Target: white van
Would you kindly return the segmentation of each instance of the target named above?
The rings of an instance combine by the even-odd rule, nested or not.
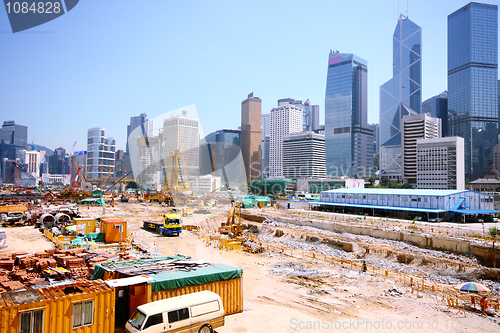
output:
[[[224,325],[224,308],[220,296],[208,290],[189,294],[157,301],[139,306],[134,312],[126,324],[126,332],[131,333],[141,332],[146,333],[169,332],[189,332],[212,333],[214,328],[220,327]]]

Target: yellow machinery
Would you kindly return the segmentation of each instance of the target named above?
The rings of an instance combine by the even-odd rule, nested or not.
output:
[[[179,236],[182,231],[182,222],[180,216],[176,214],[169,214],[164,216],[162,222],[143,221],[143,228],[147,230],[152,229],[161,235],[175,235]]]
[[[241,208],[243,205],[240,201],[239,203],[234,204],[230,211],[226,222],[222,224],[218,231],[222,234],[231,234],[235,236],[241,236],[243,229],[241,222]]]

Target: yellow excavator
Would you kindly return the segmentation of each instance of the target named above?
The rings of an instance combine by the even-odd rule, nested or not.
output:
[[[226,222],[222,223],[220,228],[218,230],[220,234],[230,234],[236,237],[240,236],[243,230],[243,226],[241,224],[241,208],[243,205],[243,203],[239,202],[235,203],[229,212],[228,217]]]

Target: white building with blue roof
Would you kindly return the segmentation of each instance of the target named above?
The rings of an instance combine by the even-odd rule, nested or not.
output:
[[[324,191],[320,193],[320,201],[312,202],[310,205],[333,212],[390,217],[396,218],[443,221],[464,221],[466,216],[468,221],[482,219],[486,221],[492,221],[492,215],[500,212],[494,209],[493,195],[466,190],[427,190],[413,189],[353,188],[351,189],[339,189]]]

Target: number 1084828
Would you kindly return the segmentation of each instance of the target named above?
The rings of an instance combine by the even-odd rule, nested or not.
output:
[[[8,14],[13,13],[17,14],[20,13],[34,13],[44,14],[42,13],[50,14],[54,13],[58,14],[61,10],[61,2],[53,2],[47,1],[49,2],[35,2],[31,3],[31,5],[27,2],[9,2],[5,4]]]

